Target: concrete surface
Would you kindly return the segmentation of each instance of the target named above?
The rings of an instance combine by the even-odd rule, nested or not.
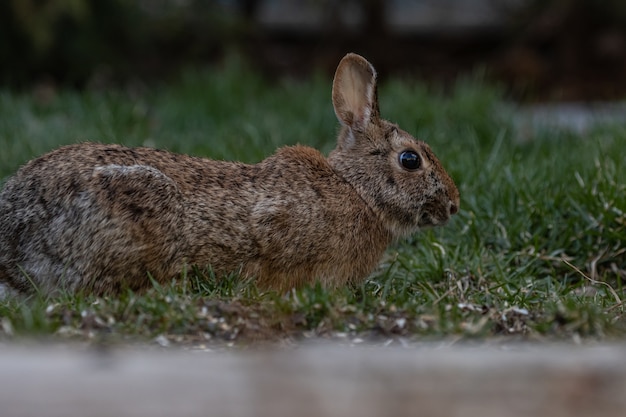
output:
[[[599,102],[595,103],[577,102],[557,103],[537,104],[515,108],[512,112],[517,129],[523,132],[551,129],[564,130],[579,134],[583,134],[594,128],[601,126],[626,126],[626,102]]]
[[[246,352],[196,352],[167,349],[161,350],[135,348],[108,352],[99,352],[69,347],[28,347],[9,345],[0,348],[0,417],[57,416],[301,416],[464,416],[498,417],[505,416],[620,416],[626,416],[626,346],[583,347],[563,346],[537,347],[531,346],[467,348],[440,348],[433,346],[410,348],[394,348],[311,346],[294,349]]]

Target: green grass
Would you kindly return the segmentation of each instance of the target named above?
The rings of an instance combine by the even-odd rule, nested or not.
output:
[[[0,339],[40,337],[64,340],[143,342],[158,339],[192,346],[231,344],[245,346],[268,342],[290,342],[319,337],[351,341],[492,340],[609,340],[626,338],[623,282],[626,277],[626,128],[622,126],[597,126],[583,136],[555,129],[516,131],[514,115],[497,90],[471,78],[460,81],[446,93],[411,82],[384,79],[380,93],[382,115],[430,143],[461,190],[461,212],[444,228],[425,231],[390,248],[375,275],[359,286],[329,291],[317,286],[285,294],[260,294],[252,282],[243,282],[234,276],[217,279],[208,271],[188,271],[172,287],[155,288],[142,295],[129,293],[107,298],[70,295],[49,299],[38,297],[0,301]],[[30,158],[63,144],[85,141],[115,142],[130,145],[147,145],[198,155],[256,163],[284,144],[306,143],[328,152],[333,147],[337,124],[330,102],[330,80],[320,77],[304,83],[287,82],[271,85],[234,65],[216,72],[188,71],[176,82],[144,91],[78,92],[60,91],[51,99],[25,93],[0,92],[0,178],[5,178]]]

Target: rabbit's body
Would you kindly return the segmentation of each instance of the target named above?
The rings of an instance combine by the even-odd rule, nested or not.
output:
[[[313,148],[301,146],[285,147],[256,165],[216,161],[147,148],[134,148],[89,143],[62,147],[28,163],[9,179],[0,195],[0,285],[16,291],[30,291],[33,285],[46,294],[60,290],[93,292],[97,294],[116,293],[125,288],[140,290],[151,285],[148,273],[157,281],[165,284],[190,265],[211,266],[218,275],[234,272],[256,279],[261,287],[284,290],[317,280],[330,287],[365,278],[376,266],[390,241],[425,226],[443,224],[458,208],[458,191],[428,147],[379,117],[375,94],[375,73],[369,62],[350,53],[338,67],[333,88],[334,109],[343,125],[336,149],[326,158]]]
[[[372,212],[349,185],[336,174],[322,155],[314,149],[300,146],[284,148],[257,165],[213,161],[146,148],[127,148],[115,145],[83,144],[63,147],[27,164],[6,185],[0,197],[0,232],[14,239],[0,239],[0,276],[15,289],[28,289],[32,279],[45,293],[62,288],[69,290],[82,289],[97,293],[116,292],[126,286],[136,291],[150,285],[147,272],[161,282],[176,276],[188,265],[210,266],[218,273],[238,272],[257,278],[262,285],[284,289],[307,282],[312,275],[326,284],[335,285],[366,275],[373,269],[391,238]],[[368,229],[373,237],[363,240],[357,231]],[[345,204],[346,198],[358,204]]]

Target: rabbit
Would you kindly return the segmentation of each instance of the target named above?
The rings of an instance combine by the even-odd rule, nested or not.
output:
[[[0,293],[39,293],[49,295],[60,292],[114,295],[126,290],[143,291],[156,283],[169,284],[189,266],[211,267],[217,276],[234,272],[254,281],[259,288],[284,292],[318,281],[328,289],[362,281],[375,270],[389,244],[425,227],[442,225],[459,210],[460,198],[458,189],[428,145],[380,117],[377,95],[377,74],[373,66],[360,55],[349,53],[340,61],[332,84],[332,103],[341,127],[335,149],[326,157],[316,149],[300,145],[284,147],[257,164],[211,160],[149,148],[130,148],[117,145],[86,143],[65,146],[30,161],[8,179],[0,195]]]

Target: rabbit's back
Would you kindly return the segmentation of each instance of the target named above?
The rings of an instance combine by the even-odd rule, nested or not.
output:
[[[97,293],[114,293],[125,287],[138,290],[150,285],[148,272],[159,281],[171,278],[181,271],[188,259],[207,247],[212,247],[211,260],[221,269],[236,268],[236,263],[224,261],[246,249],[240,245],[245,228],[232,224],[231,217],[242,217],[241,209],[223,195],[225,190],[245,204],[246,190],[234,188],[225,172],[241,170],[246,165],[212,161],[208,166],[204,160],[145,148],[127,148],[115,145],[81,144],[61,148],[28,163],[7,181],[0,198],[0,280],[19,290],[30,290],[33,284],[46,293],[61,289],[74,290],[80,289]],[[220,241],[210,229],[221,229],[228,237]]]

